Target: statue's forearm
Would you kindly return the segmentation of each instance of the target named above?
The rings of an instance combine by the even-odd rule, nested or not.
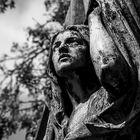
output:
[[[102,23],[100,15],[101,11],[102,10],[98,7],[90,14],[89,19],[90,40],[90,53],[93,64],[95,68],[96,73],[100,81],[105,88],[110,92],[115,93],[116,98],[121,96],[119,95],[123,93],[121,92],[125,92],[131,81],[131,74],[130,69],[127,63],[123,57],[121,53],[117,48],[117,47],[112,39],[104,27]]]

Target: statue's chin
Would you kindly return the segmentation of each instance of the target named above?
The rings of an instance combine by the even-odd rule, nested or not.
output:
[[[58,68],[56,70],[57,75],[60,77],[66,77],[72,74],[72,72],[73,72],[78,68],[76,67],[80,67],[78,63],[75,61],[65,60],[67,61],[61,61],[59,64]]]
[[[65,63],[59,67],[61,68],[56,72],[59,77],[68,77],[70,73],[71,74],[72,73],[71,68],[72,70],[72,66],[69,64]]]

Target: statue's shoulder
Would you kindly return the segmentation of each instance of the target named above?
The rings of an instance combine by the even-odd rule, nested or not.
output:
[[[109,96],[108,98],[108,93],[104,87],[101,87],[100,89],[95,92],[90,96],[89,101],[88,107],[87,116],[85,121],[87,122],[103,113],[103,112],[112,106],[112,104],[110,104],[108,100]]]

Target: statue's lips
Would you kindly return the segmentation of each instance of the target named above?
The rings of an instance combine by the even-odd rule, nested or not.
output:
[[[59,61],[61,61],[66,60],[71,57],[69,54],[62,54],[61,56],[60,54]]]

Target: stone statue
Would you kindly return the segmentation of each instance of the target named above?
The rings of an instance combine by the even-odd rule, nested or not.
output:
[[[89,31],[87,26],[81,25],[77,25],[75,26],[71,26],[67,27],[64,31],[60,32],[53,37],[52,42],[52,46],[50,50],[49,68],[49,72],[50,78],[52,82],[52,94],[51,111],[46,134],[46,140],[61,139],[65,139],[65,140],[82,137],[85,135],[89,136],[90,134],[89,130],[85,127],[84,122],[87,117],[88,107],[93,97],[91,95],[99,89],[100,85],[99,81],[96,76],[92,62],[90,57],[89,48]],[[82,131],[78,130],[82,129]]]
[[[52,45],[50,49],[50,54],[48,66],[49,74],[51,80],[52,86],[52,93],[50,97],[51,101],[50,106],[50,112],[47,126],[46,133],[44,140],[93,140],[91,139],[100,140],[100,139],[107,140],[109,139],[114,140],[118,140],[124,138],[129,138],[131,139],[138,138],[139,132],[139,121],[136,126],[137,131],[134,131],[133,126],[133,119],[139,120],[134,114],[134,117],[131,111],[135,111],[132,108],[134,102],[134,98],[136,94],[136,74],[135,69],[132,68],[122,54],[115,45],[115,44],[101,24],[101,20],[99,16],[100,12],[99,7],[89,16],[89,20],[90,38],[88,27],[83,25],[77,25],[69,26],[64,30],[58,33],[53,37],[52,41]],[[135,135],[130,135],[133,133]]]
[[[48,66],[48,73],[50,78],[52,90],[49,96],[50,100],[49,109],[50,111],[44,140],[119,140],[123,139],[132,140],[138,140],[140,136],[140,67],[140,43],[139,39],[140,35],[140,20],[138,11],[139,11],[138,5],[140,4],[137,0],[135,2],[131,0],[87,0],[71,0],[71,5],[67,15],[65,25],[72,24],[78,24],[79,20],[78,17],[80,17],[80,24],[87,24],[85,25],[75,25],[67,26],[63,31],[59,32],[53,37],[50,51]],[[86,7],[84,12],[81,7]],[[80,7],[78,3],[84,4]],[[85,14],[79,16],[80,13]]]

